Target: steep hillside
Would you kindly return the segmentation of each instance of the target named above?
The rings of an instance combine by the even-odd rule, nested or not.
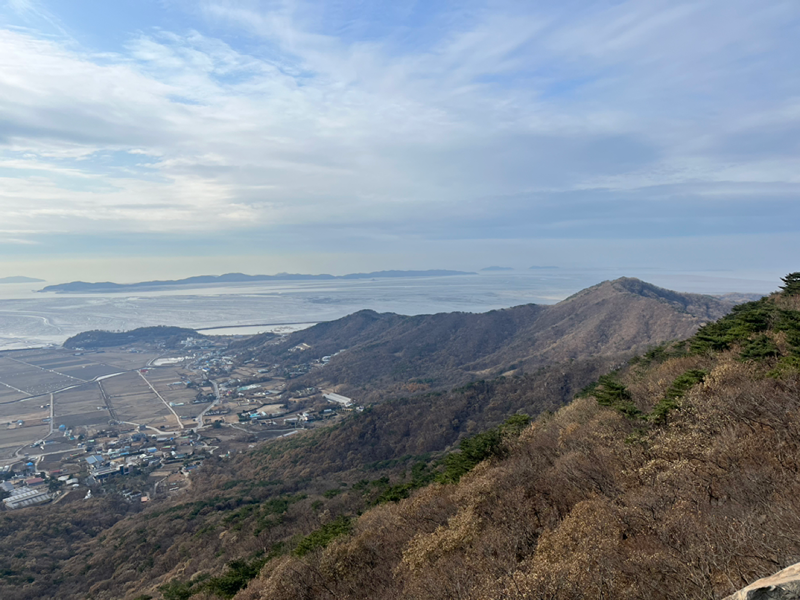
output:
[[[363,385],[377,392],[368,399],[378,399],[380,391],[398,392],[410,381],[418,381],[436,389],[519,369],[532,370],[541,366],[588,356],[607,356],[639,350],[672,339],[685,338],[706,322],[725,315],[734,304],[706,296],[669,291],[635,279],[624,278],[602,283],[579,293],[553,306],[527,305],[480,314],[452,313],[408,317],[364,311],[293,334],[283,344],[273,345],[272,340],[255,337],[242,344],[241,349],[268,361],[292,363],[333,354],[340,350],[346,350],[332,359],[328,365],[298,380],[297,386],[316,385],[344,386],[343,391],[353,390],[363,399]],[[311,347],[303,352],[290,352],[303,342]]]
[[[298,537],[308,534],[332,519],[354,515],[381,500],[405,497],[420,484],[429,482],[441,458],[464,438],[497,425],[517,411],[535,415],[560,408],[577,391],[611,367],[608,359],[590,359],[544,369],[535,374],[476,383],[445,393],[424,394],[387,401],[353,414],[339,425],[268,444],[231,459],[211,458],[193,478],[191,491],[175,501],[123,518],[131,508],[126,502],[98,499],[92,502],[50,506],[45,515],[35,509],[6,513],[0,521],[0,596],[28,600],[54,597],[82,599],[91,593],[94,599],[117,599],[146,593],[159,598],[158,586],[171,582],[185,583],[190,577],[224,573],[224,565],[234,559],[255,560],[260,552],[292,547]],[[97,528],[92,515],[102,512],[107,530]]]
[[[791,541],[781,543],[780,557],[752,544],[758,527],[777,533],[800,508],[782,496],[782,489],[797,497],[790,466],[800,462],[793,436],[800,433],[798,363],[800,322],[797,297],[784,295],[737,307],[730,316],[702,328],[690,341],[654,348],[628,366],[617,354],[580,358],[519,374],[378,403],[334,426],[269,443],[232,458],[209,458],[184,496],[127,516],[132,507],[111,497],[3,514],[0,541],[0,597],[112,600],[149,597],[166,600],[211,599],[352,598],[703,598],[734,591],[751,577],[769,573],[797,553]],[[535,321],[554,338],[565,319],[586,320],[591,331],[604,332],[607,346],[681,326],[694,330],[718,305],[627,280],[603,283],[554,307],[527,307],[480,316],[512,333]],[[335,336],[348,336],[366,348],[368,335],[384,338],[375,348],[384,355],[389,335],[419,318],[363,312],[290,339],[319,346]],[[623,311],[651,318],[648,329],[627,331]],[[774,525],[759,518],[766,498],[779,500]],[[580,389],[597,380],[570,407],[559,410]],[[436,322],[452,325],[477,315],[456,315]],[[744,523],[742,533],[731,535],[726,519]],[[526,431],[524,413],[541,417]],[[734,550],[715,559],[716,545]],[[559,348],[579,344],[577,336]]]
[[[288,553],[264,563],[259,576],[236,596],[237,600],[448,598],[492,599],[671,598],[702,599],[724,597],[756,579],[800,561],[800,317],[800,274],[792,275],[783,293],[738,307],[732,314],[703,328],[689,340],[653,349],[620,371],[609,373],[587,388],[576,401],[551,416],[542,417],[520,435],[517,429],[499,430],[500,438],[481,434],[444,462],[448,470],[461,465],[456,477],[426,486],[406,500],[384,504],[365,512],[306,553]]]

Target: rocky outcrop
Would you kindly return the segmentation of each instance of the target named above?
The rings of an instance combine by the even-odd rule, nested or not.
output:
[[[800,600],[800,562],[769,576],[758,580],[732,595],[728,596],[723,600]]]

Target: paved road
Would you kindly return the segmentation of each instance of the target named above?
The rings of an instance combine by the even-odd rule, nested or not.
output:
[[[114,421],[119,421],[118,416],[113,406],[110,401],[110,399],[103,386],[101,381],[97,380],[97,384],[107,408],[108,408],[110,419]]]
[[[145,377],[140,369],[137,372],[155,394],[173,414],[175,417],[180,429],[184,429],[185,428],[179,416],[169,404],[152,385]]]
[[[215,396],[215,400],[204,410],[200,414],[197,419],[198,429],[202,428],[204,425],[204,415],[220,402],[220,398],[218,386],[216,382],[212,380],[211,382],[213,387]]]

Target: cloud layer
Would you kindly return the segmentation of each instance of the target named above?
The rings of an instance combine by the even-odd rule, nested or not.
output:
[[[325,237],[332,227],[356,240],[382,235],[398,240],[679,237],[797,232],[800,219],[800,71],[797,62],[800,10],[796,2],[738,0],[517,3],[461,2],[430,9],[404,0],[379,9],[354,2],[169,2],[169,28],[162,8],[148,4],[141,16],[149,26],[133,28],[107,46],[84,41],[97,38],[104,23],[71,24],[68,4],[16,1],[5,4],[0,39],[0,243],[17,249],[56,236],[138,235],[208,237],[273,235]]]

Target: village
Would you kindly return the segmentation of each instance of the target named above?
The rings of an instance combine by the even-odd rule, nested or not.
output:
[[[54,348],[0,353],[0,487],[0,497],[4,510],[78,501],[100,494],[116,493],[130,502],[148,503],[191,491],[193,473],[210,457],[228,458],[267,440],[294,435],[300,431],[334,423],[352,410],[362,410],[350,398],[313,387],[288,390],[288,381],[327,364],[331,357],[300,364],[268,365],[228,352],[228,338],[189,337],[172,349],[136,344],[111,350],[69,350]],[[50,379],[42,386],[43,373]]]

